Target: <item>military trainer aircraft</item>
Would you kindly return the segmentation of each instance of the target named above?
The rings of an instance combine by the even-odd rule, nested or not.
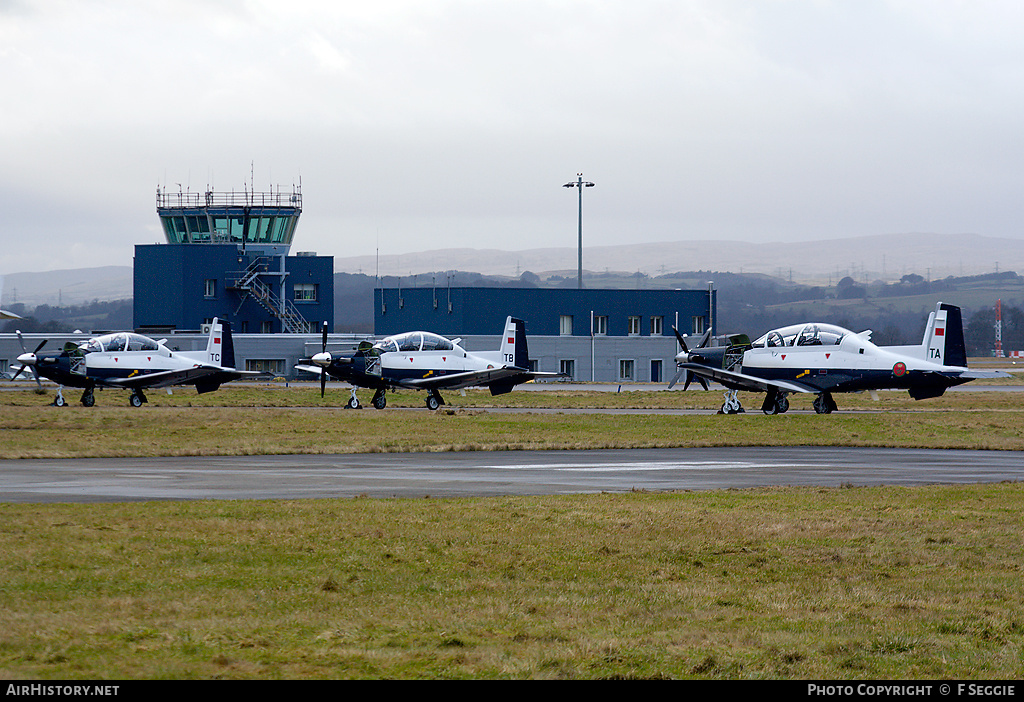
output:
[[[826,414],[837,410],[832,393],[904,389],[916,400],[941,396],[947,388],[980,378],[1010,377],[1002,371],[977,371],[968,369],[960,307],[939,302],[929,316],[921,345],[878,347],[870,341],[871,330],[856,333],[834,325],[818,323],[796,324],[771,331],[753,342],[745,335],[730,336],[728,346],[708,347],[707,333],[692,351],[676,330],[681,352],[676,356],[677,372],[668,388],[684,378],[684,391],[695,377],[706,391],[708,380],[716,381],[728,389],[721,413],[731,414],[744,411],[736,397],[739,390],[767,393],[761,408],[766,415],[788,411],[788,393],[816,393],[813,407],[818,414]]]
[[[80,403],[88,407],[95,405],[94,391],[97,386],[131,390],[130,405],[138,407],[147,401],[142,389],[180,385],[194,385],[198,393],[215,391],[222,383],[258,373],[233,369],[234,354],[230,323],[213,319],[205,351],[179,352],[168,350],[164,340],[157,341],[143,335],[127,332],[118,332],[96,337],[79,344],[68,342],[61,351],[40,351],[47,341],[41,342],[33,352],[28,352],[22,343],[24,353],[18,357],[21,367],[12,379],[16,379],[21,372],[30,369],[38,384],[40,375],[60,385],[54,404],[61,407],[66,404],[62,391],[64,386],[84,388]]]
[[[431,332],[415,331],[387,337],[373,344],[363,341],[352,355],[335,355],[327,351],[327,325],[323,327],[322,350],[311,358],[312,364],[295,365],[297,369],[319,375],[323,397],[327,376],[352,384],[351,396],[347,404],[351,409],[360,407],[356,387],[375,389],[372,405],[380,410],[386,406],[385,391],[401,388],[427,391],[426,404],[428,409],[435,410],[445,403],[439,392],[443,389],[462,389],[473,386],[487,386],[493,395],[510,392],[514,386],[541,377],[564,377],[558,373],[530,371],[524,321],[509,316],[506,321],[500,349],[495,352],[468,352],[461,347],[461,339],[451,340]]]

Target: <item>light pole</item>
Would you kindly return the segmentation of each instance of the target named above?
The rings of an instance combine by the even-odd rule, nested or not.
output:
[[[583,289],[582,278],[582,192],[584,187],[593,187],[595,183],[583,181],[582,173],[578,173],[577,181],[571,181],[563,185],[563,187],[570,188],[577,187],[579,191],[578,228],[578,288]]]

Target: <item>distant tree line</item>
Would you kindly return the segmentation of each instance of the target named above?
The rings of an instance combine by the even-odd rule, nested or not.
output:
[[[133,321],[133,301],[129,299],[113,301],[95,301],[81,305],[62,306],[38,305],[30,311],[23,303],[14,303],[7,307],[8,311],[21,315],[23,319],[5,320],[0,327],[0,332],[11,333],[19,330],[28,333],[69,333],[79,330],[86,332],[105,330],[131,329]]]

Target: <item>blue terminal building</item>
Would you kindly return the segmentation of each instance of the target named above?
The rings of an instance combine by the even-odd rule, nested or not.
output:
[[[374,331],[377,338],[410,330],[428,330],[451,338],[458,335],[469,352],[499,349],[506,316],[512,315],[525,321],[532,370],[560,372],[568,379],[582,382],[643,383],[667,383],[675,373],[674,357],[679,350],[673,327],[683,335],[702,335],[715,324],[716,294],[712,286],[705,290],[657,290],[448,287],[377,288],[374,293]]]
[[[139,331],[156,333],[199,329],[215,317],[230,321],[234,332],[240,334],[298,334],[319,333],[325,320],[332,331],[334,323],[333,257],[304,252],[289,255],[302,207],[301,189],[294,188],[289,192],[169,192],[158,188],[156,198],[157,211],[167,243],[135,246],[134,265],[134,325]]]

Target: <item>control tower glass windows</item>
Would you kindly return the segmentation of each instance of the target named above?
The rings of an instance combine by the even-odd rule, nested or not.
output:
[[[234,216],[229,218],[228,219],[228,233],[230,241],[235,242],[243,242],[245,217],[241,216]]]
[[[185,218],[181,216],[167,217],[162,218],[166,236],[169,243],[188,243],[187,230],[185,226]]]
[[[290,236],[291,224],[294,218],[286,216],[280,216],[275,218],[274,222],[272,239],[273,243],[285,243],[290,242],[291,238]]]

